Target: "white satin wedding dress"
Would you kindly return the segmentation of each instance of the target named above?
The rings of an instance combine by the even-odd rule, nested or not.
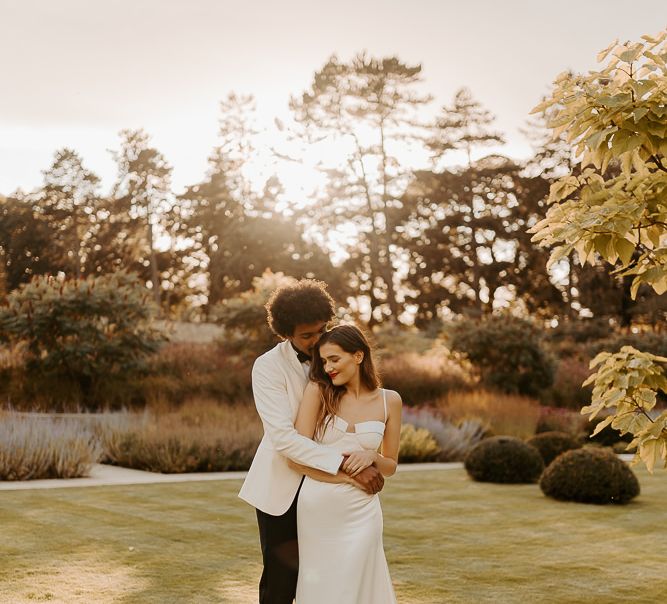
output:
[[[299,553],[299,571],[295,604],[395,604],[396,600],[383,548],[383,517],[378,495],[369,495],[353,485],[326,483],[305,477],[298,497],[297,518]],[[326,427],[321,442],[342,452],[365,449],[377,450],[382,441],[387,417],[386,394],[383,389],[385,421],[366,421],[355,424],[354,432],[350,432],[348,423],[337,415]]]

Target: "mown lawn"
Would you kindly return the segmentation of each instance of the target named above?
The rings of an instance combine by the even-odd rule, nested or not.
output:
[[[403,604],[426,603],[578,603],[663,602],[667,596],[667,540],[665,536],[667,472],[651,475],[638,469],[643,494],[632,504],[620,507],[559,503],[543,497],[537,486],[507,486],[472,483],[461,469],[400,474],[389,482],[382,497],[385,514],[385,545],[399,601]],[[234,604],[257,602],[256,584],[260,571],[254,511],[236,498],[239,481],[224,481],[113,487],[98,487],[25,491],[0,491],[0,603],[38,602],[155,604],[227,602]]]

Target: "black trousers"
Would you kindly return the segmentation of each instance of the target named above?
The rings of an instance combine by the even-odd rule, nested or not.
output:
[[[259,585],[259,604],[292,604],[295,597],[299,563],[298,552],[296,514],[297,503],[300,487],[287,513],[280,516],[273,516],[256,509],[264,568]]]

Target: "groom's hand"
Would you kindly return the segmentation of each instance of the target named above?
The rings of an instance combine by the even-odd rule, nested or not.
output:
[[[371,495],[375,494],[381,491],[384,485],[384,477],[375,466],[369,466],[357,474],[354,479],[362,490]]]

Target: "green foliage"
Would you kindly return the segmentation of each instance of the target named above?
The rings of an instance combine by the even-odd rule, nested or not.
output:
[[[530,312],[551,312],[564,306],[562,294],[551,282],[545,268],[547,254],[530,242],[526,229],[544,216],[543,201],[548,186],[541,176],[527,178],[517,163],[505,157],[494,155],[479,160],[464,168],[448,169],[442,172],[420,171],[416,173],[398,205],[392,209],[392,221],[400,226],[395,237],[401,247],[409,253],[410,271],[406,277],[411,300],[417,307],[417,324],[428,323],[438,316],[445,306],[454,313],[473,312],[478,315],[490,313],[503,288],[510,288]],[[500,246],[505,250],[503,254],[496,253]]]
[[[633,298],[642,283],[648,283],[659,295],[667,290],[667,255],[661,239],[667,220],[667,167],[662,164],[667,152],[666,132],[667,68],[663,55],[667,55],[667,32],[662,32],[658,38],[643,36],[646,41],[618,46],[614,43],[600,55],[600,60],[610,57],[606,66],[585,76],[565,73],[557,78],[553,95],[533,111],[541,111],[555,107],[549,123],[556,133],[567,132],[567,138],[581,157],[581,174],[564,176],[552,185],[549,200],[552,204],[546,218],[532,229],[535,241],[556,246],[550,258],[550,265],[576,251],[582,264],[588,262],[593,263],[596,253],[613,265],[620,261],[621,274],[635,275],[632,288]],[[621,174],[606,178],[606,170],[611,161],[620,161]]]
[[[6,304],[0,308],[0,338],[13,346],[24,345],[27,371],[38,378],[65,379],[80,388],[84,405],[95,406],[94,398],[106,380],[117,378],[127,380],[146,370],[148,357],[157,350],[166,337],[150,324],[154,310],[147,291],[132,274],[120,273],[82,280],[59,280],[48,277],[38,277],[8,295]]]
[[[479,321],[466,319],[454,324],[447,329],[450,347],[454,350],[463,353],[479,371],[482,385],[504,392],[535,396],[553,383],[553,363],[542,345],[540,334],[535,326],[527,321],[509,316],[492,316]]]
[[[50,257],[55,258],[68,276],[79,278],[86,270],[86,259],[89,263],[93,256],[98,219],[98,198],[96,191],[99,184],[99,177],[85,168],[79,155],[71,149],[65,148],[57,151],[50,169],[44,171],[44,184],[33,196],[33,202],[39,209],[38,215],[51,224],[55,232],[51,242]]]
[[[643,333],[618,334],[590,344],[587,348],[587,352],[592,358],[601,352],[608,350],[618,350],[623,346],[630,346],[649,353],[660,356],[667,357],[667,333],[660,333],[647,332]]]
[[[604,410],[612,411],[610,415],[597,425],[594,435],[609,425],[623,434],[627,432],[635,435],[630,447],[637,447],[636,461],[641,459],[651,472],[657,462],[661,461],[663,466],[667,468],[667,410],[654,418],[651,414],[656,404],[657,390],[667,394],[667,378],[658,363],[667,363],[667,358],[641,352],[630,346],[623,346],[620,351],[614,354],[602,352],[591,362],[591,367],[599,366],[598,371],[589,378],[585,383],[595,383],[592,404],[583,408],[581,413],[590,414],[591,420]]]
[[[550,348],[556,351],[559,357],[569,356],[573,356],[581,352],[581,344],[590,344],[609,337],[613,328],[610,325],[609,319],[592,318],[592,319],[563,320],[555,327],[545,330],[544,337]]]
[[[423,428],[418,428],[405,422],[401,427],[399,450],[399,463],[421,462],[430,461],[436,458],[439,452],[439,448],[437,442],[432,434],[427,430]]]
[[[545,218],[532,228],[533,240],[544,246],[553,246],[549,266],[576,251],[580,262],[594,264],[599,256],[615,268],[615,275],[633,277],[630,292],[634,300],[641,285],[650,286],[659,295],[667,292],[667,82],[667,33],[667,29],[655,37],[642,35],[642,41],[619,45],[615,42],[598,55],[598,61],[607,61],[600,70],[584,75],[564,73],[557,77],[553,94],[533,111],[549,113],[549,124],[556,136],[563,133],[581,160],[579,168],[551,185],[549,201],[552,205]],[[667,413],[655,419],[647,413],[655,406],[656,392],[667,385],[663,371],[657,363],[667,362],[667,358],[640,352],[626,345],[617,354],[600,353],[591,366],[602,364],[594,379],[593,403],[581,410],[594,416],[606,407],[614,413],[597,427],[607,425],[634,434],[639,457],[651,471],[658,459],[667,467]],[[607,169],[614,162],[620,166],[620,174]]]
[[[598,504],[626,504],[640,493],[639,482],[631,469],[612,452],[607,449],[583,448],[566,452],[557,458],[545,471],[540,481],[540,487],[545,495],[559,500]]]
[[[545,467],[549,465],[555,458],[566,451],[578,448],[582,445],[578,440],[568,433],[552,431],[553,432],[542,432],[527,440],[526,443],[536,448],[542,457]]]
[[[272,291],[281,286],[297,282],[294,278],[286,276],[282,273],[275,274],[267,270],[261,277],[255,277],[252,282],[252,289],[226,299],[215,305],[211,311],[211,318],[225,327],[225,347],[229,350],[237,352],[243,351],[248,355],[255,357],[271,348],[278,340],[268,326],[267,319],[266,304]]]
[[[471,478],[477,481],[484,482],[517,484],[522,483],[533,483],[538,480],[544,468],[543,462],[539,452],[534,448],[517,438],[506,436],[496,436],[484,440],[477,445],[469,452],[464,461],[465,468]]]
[[[57,227],[49,223],[36,212],[31,200],[17,197],[0,198],[0,262],[2,262],[6,292],[11,291],[23,283],[28,282],[33,275],[50,272],[55,273],[62,269],[61,259],[57,254],[53,254],[53,240],[57,233]]]
[[[215,304],[251,289],[253,278],[258,277],[269,267],[275,272],[281,271],[299,277],[316,276],[334,286],[340,281],[325,251],[318,245],[306,242],[303,237],[303,225],[292,216],[286,216],[279,206],[285,202],[283,186],[277,176],[270,176],[265,182],[261,194],[248,178],[245,168],[256,156],[256,105],[253,96],[241,96],[231,93],[220,103],[221,109],[218,142],[209,158],[209,169],[204,181],[188,188],[179,198],[179,212],[182,218],[180,235],[192,243],[190,251],[193,257],[206,259],[198,266],[208,282],[206,311],[207,315]]]

